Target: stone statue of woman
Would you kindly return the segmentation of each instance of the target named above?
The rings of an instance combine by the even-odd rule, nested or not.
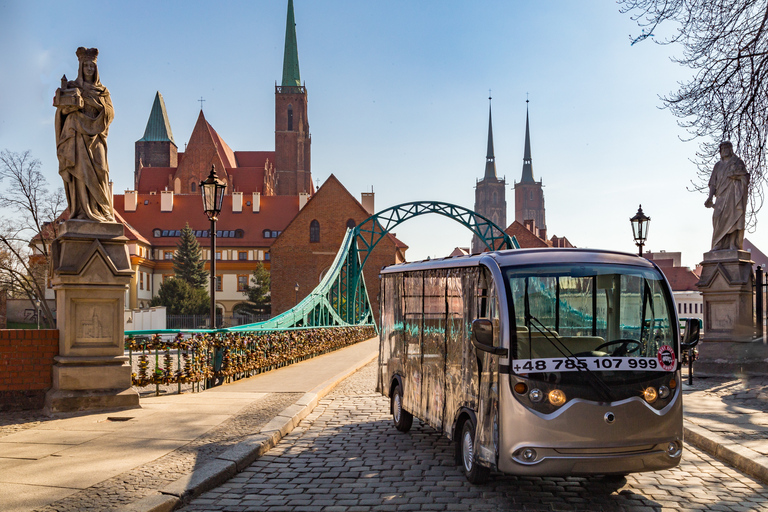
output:
[[[709,181],[709,195],[705,203],[706,208],[714,208],[713,217],[713,227],[712,250],[743,250],[743,244],[748,196],[749,175],[743,161],[733,153],[732,142],[726,141],[720,144],[721,161],[716,162]],[[716,196],[716,202],[711,201]]]
[[[109,189],[109,174],[107,156],[107,138],[109,126],[114,118],[114,112],[109,92],[100,82],[97,64],[98,49],[79,47],[76,52],[79,61],[78,74],[76,81],[67,81],[66,76],[62,78],[61,88],[56,91],[53,104],[56,108],[55,127],[59,173],[63,179],[69,208],[69,218],[102,222],[115,222],[111,195]]]

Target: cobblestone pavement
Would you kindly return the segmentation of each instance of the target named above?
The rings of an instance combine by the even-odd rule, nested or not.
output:
[[[403,434],[393,428],[387,400],[375,392],[375,364],[371,364],[345,381],[331,394],[280,444],[241,473],[221,486],[200,496],[183,510],[189,511],[325,511],[329,512],[434,510],[639,511],[674,511],[697,510],[738,511],[768,510],[768,487],[687,445],[681,466],[672,470],[632,475],[620,480],[592,477],[541,478],[494,475],[487,484],[476,486],[469,484],[453,461],[453,446],[435,430],[415,421],[410,433]]]
[[[725,439],[737,443],[764,440],[768,432],[768,416],[760,413],[768,413],[768,376],[746,376],[741,378],[709,377],[695,377],[692,386],[687,386],[687,378],[684,402],[689,404],[686,419],[713,431]],[[699,401],[713,398],[724,405],[728,415],[713,416],[710,410],[706,413],[696,412]]]
[[[237,443],[245,436],[256,432],[265,424],[301,397],[302,393],[272,393],[246,407],[242,412],[186,445],[160,458],[97,484],[40,509],[39,512],[58,512],[103,511],[110,510],[136,501],[188,474],[196,467],[215,457]]]

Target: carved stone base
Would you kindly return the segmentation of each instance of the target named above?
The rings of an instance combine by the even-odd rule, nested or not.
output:
[[[49,416],[61,413],[74,412],[90,410],[110,410],[135,408],[139,406],[139,397],[135,390],[129,389],[105,389],[86,391],[63,390],[53,388],[46,395],[46,402],[43,412]]]
[[[52,245],[52,283],[56,292],[57,310],[57,326],[60,332],[57,362],[53,369],[53,386],[46,396],[45,410],[50,413],[78,411],[86,409],[136,407],[139,403],[139,395],[131,386],[131,369],[124,354],[124,336],[123,323],[125,291],[133,275],[122,224],[71,220],[64,223],[59,236]]]
[[[753,338],[754,329],[752,288],[754,280],[750,253],[746,251],[730,250],[705,252],[702,264],[702,272],[698,287],[703,296],[704,306],[704,329],[703,342],[720,341],[749,341]]]

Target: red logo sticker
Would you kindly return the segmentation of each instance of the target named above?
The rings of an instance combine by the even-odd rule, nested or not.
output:
[[[663,370],[668,371],[673,371],[675,368],[675,355],[674,351],[672,347],[668,345],[664,345],[659,348],[657,356],[659,364]]]

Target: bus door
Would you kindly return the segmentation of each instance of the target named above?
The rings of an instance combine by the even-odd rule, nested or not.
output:
[[[445,385],[445,410],[444,431],[449,437],[453,435],[452,431],[453,423],[461,407],[466,406],[472,409],[476,409],[477,396],[472,377],[477,375],[477,360],[471,352],[471,344],[467,326],[470,319],[470,305],[473,288],[467,288],[464,284],[469,282],[465,274],[465,269],[449,269],[446,279],[447,309]]]
[[[485,465],[495,467],[498,455],[498,385],[499,357],[486,352],[477,350],[470,344],[476,353],[479,373],[478,390],[479,401],[476,413],[478,422],[475,443],[477,459]],[[500,346],[501,332],[498,295],[495,282],[487,269],[481,268],[476,285],[475,306],[476,318],[485,318],[492,321],[494,329],[494,346]]]
[[[421,406],[422,370],[422,354],[421,347],[423,292],[423,271],[405,273],[403,279],[404,317],[405,377],[403,403],[403,407],[415,416],[423,418],[423,410]]]
[[[423,380],[422,384],[421,405],[427,423],[437,429],[441,429],[443,425],[445,394],[446,313],[446,280],[447,270],[443,269],[424,271],[424,286],[422,352],[422,370]]]

